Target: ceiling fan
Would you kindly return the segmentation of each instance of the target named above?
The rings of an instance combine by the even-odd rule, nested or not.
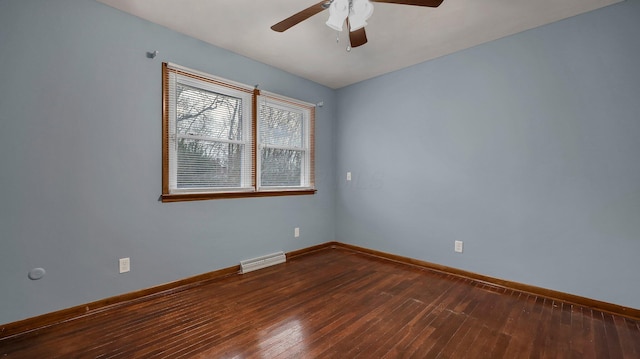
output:
[[[367,43],[366,33],[364,27],[367,25],[366,20],[373,14],[373,6],[371,2],[398,4],[428,7],[438,7],[444,0],[324,0],[295,14],[272,26],[271,29],[278,32],[283,32],[303,21],[329,8],[330,15],[326,25],[338,31],[342,31],[342,27],[346,20],[349,36],[351,47],[357,47]]]

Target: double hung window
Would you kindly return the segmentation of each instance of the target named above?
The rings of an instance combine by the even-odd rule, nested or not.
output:
[[[257,89],[171,64],[163,64],[163,201],[176,201],[240,197],[307,194],[314,194],[314,106],[303,102],[269,93],[262,94]]]
[[[310,149],[310,138],[306,135],[309,131],[310,110],[277,98],[265,96],[259,96],[258,136],[259,152],[258,160],[259,164],[259,190],[272,190],[303,187],[310,187],[310,180],[312,163]]]

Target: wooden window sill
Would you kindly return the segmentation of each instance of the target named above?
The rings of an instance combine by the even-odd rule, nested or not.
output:
[[[249,192],[237,192],[215,193],[190,193],[168,194],[164,194],[160,197],[162,202],[179,202],[188,201],[209,200],[220,199],[243,198],[262,197],[283,196],[312,195],[316,193],[317,189],[306,189],[302,190],[271,191]]]

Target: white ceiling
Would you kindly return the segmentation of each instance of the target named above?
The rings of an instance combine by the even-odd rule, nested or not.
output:
[[[340,42],[336,43],[337,32],[325,26],[329,11],[322,12],[282,33],[271,31],[270,26],[307,7],[316,4],[318,0],[97,0],[103,3],[179,32],[278,68],[332,88],[339,88],[434,58],[615,3],[622,0],[446,0],[437,8],[431,8],[382,3],[374,3],[375,10],[366,27],[368,43],[347,53],[348,36],[344,31],[340,35]]]

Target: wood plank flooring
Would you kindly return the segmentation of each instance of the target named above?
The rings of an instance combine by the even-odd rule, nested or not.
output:
[[[640,322],[586,308],[487,285],[470,280],[389,261],[342,249],[327,249],[291,259],[287,263],[250,273],[219,278],[185,290],[131,303],[55,325],[0,340],[0,358],[640,358]]]

